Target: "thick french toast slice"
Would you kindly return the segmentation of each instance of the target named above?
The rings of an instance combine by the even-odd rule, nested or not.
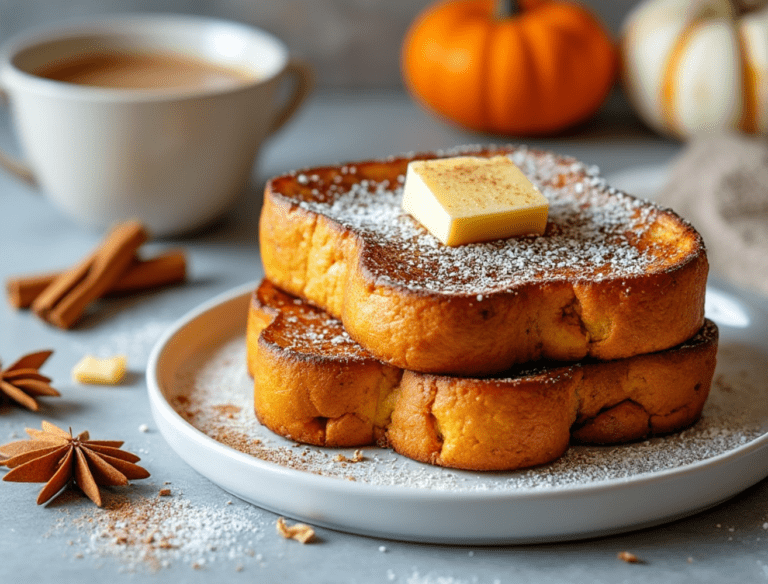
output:
[[[716,326],[709,320],[693,338],[673,349],[611,361],[592,361],[575,364],[540,363],[524,365],[492,378],[465,378],[404,371],[378,361],[349,337],[340,322],[321,310],[283,292],[265,279],[253,294],[248,316],[247,345],[248,368],[254,379],[254,405],[257,418],[272,431],[297,441],[322,446],[358,446],[376,443],[393,447],[398,452],[416,460],[449,467],[474,470],[511,470],[549,462],[563,454],[570,441],[599,444],[624,442],[682,429],[698,420],[708,394],[715,366],[718,334]]]
[[[447,248],[401,209],[402,183],[408,162],[414,158],[431,158],[432,154],[311,169],[275,177],[267,183],[260,225],[260,246],[266,277],[283,289],[307,300],[340,319],[351,336],[377,358],[399,368],[444,374],[482,376],[506,370],[514,364],[538,360],[576,361],[588,357],[609,360],[668,349],[693,336],[703,326],[705,286],[708,268],[704,245],[697,231],[673,212],[614,190],[575,159],[523,148],[463,149],[440,154],[509,155],[551,203],[546,234]]]

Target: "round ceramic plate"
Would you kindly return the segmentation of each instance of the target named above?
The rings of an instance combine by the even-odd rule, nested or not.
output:
[[[259,424],[252,412],[252,384],[245,367],[245,322],[252,283],[211,300],[181,319],[159,341],[150,355],[147,373],[148,391],[155,421],[168,443],[194,469],[230,493],[265,509],[313,524],[359,534],[421,542],[475,544],[499,544],[567,540],[615,533],[654,525],[689,515],[722,502],[768,475],[768,315],[768,300],[721,285],[708,287],[707,314],[720,325],[720,345],[715,380],[702,419],[694,426],[678,434],[615,447],[574,446],[557,462],[532,469],[506,473],[475,473],[438,468],[410,461],[386,449],[367,447],[358,452],[300,445],[274,435]]]
[[[631,167],[607,176],[606,180],[608,184],[623,191],[639,198],[655,200],[656,195],[661,191],[668,181],[671,170],[669,164],[658,164],[656,165],[650,165]]]

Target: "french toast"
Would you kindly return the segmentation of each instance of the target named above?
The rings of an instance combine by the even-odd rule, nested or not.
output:
[[[341,320],[350,336],[378,359],[400,369],[452,375],[483,376],[498,373],[516,364],[540,360],[575,361],[587,358],[610,360],[670,349],[696,334],[704,324],[704,296],[708,266],[704,244],[695,229],[673,212],[606,186],[605,181],[573,158],[511,146],[507,147],[471,148],[310,169],[275,177],[267,183],[260,224],[260,248],[266,277],[287,292],[303,298]],[[453,247],[444,246],[401,209],[402,184],[409,160],[462,155],[488,156],[508,154],[549,201],[549,216],[545,234]]]
[[[676,431],[698,420],[709,391],[715,365],[718,329],[709,319],[692,338],[672,349],[610,361],[585,360],[579,363],[537,363],[521,365],[492,378],[464,378],[402,370],[376,360],[347,334],[341,322],[303,300],[284,293],[265,279],[253,293],[249,309],[247,329],[247,366],[254,379],[254,408],[259,421],[279,435],[313,445],[350,447],[378,443],[418,461],[467,470],[510,470],[546,463],[562,455],[571,441],[594,444],[619,443]]]

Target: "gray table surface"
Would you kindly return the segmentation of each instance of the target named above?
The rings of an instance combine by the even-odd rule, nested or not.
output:
[[[43,418],[78,432],[88,428],[94,438],[125,439],[127,449],[139,453],[153,477],[135,484],[135,493],[151,496],[166,482],[193,506],[223,508],[250,518],[251,528],[238,534],[231,554],[212,549],[204,568],[194,569],[190,559],[177,559],[157,572],[88,550],[89,531],[66,525],[80,514],[93,512],[89,503],[77,498],[44,507],[33,504],[39,485],[0,483],[0,581],[64,584],[96,580],[143,582],[172,579],[181,582],[245,581],[286,582],[399,582],[413,584],[442,584],[510,582],[744,582],[768,580],[768,482],[761,483],[716,508],[664,526],[607,538],[559,544],[476,548],[427,545],[378,540],[319,528],[320,544],[303,546],[274,535],[275,515],[236,500],[194,472],[167,445],[155,427],[149,410],[144,373],[150,348],[167,327],[186,312],[219,293],[262,276],[256,235],[260,195],[266,177],[292,168],[496,140],[450,128],[424,114],[401,92],[317,93],[296,119],[266,144],[254,173],[253,186],[225,219],[194,235],[149,244],[149,250],[179,244],[188,250],[191,277],[186,286],[110,301],[71,332],[58,331],[0,301],[0,356],[6,365],[23,353],[48,347],[56,352],[44,369],[64,395],[36,413],[8,407],[0,408],[0,444],[23,436],[24,427],[38,427]],[[101,235],[75,226],[42,197],[0,173],[0,277],[61,268],[74,262],[96,244]],[[536,140],[533,144],[571,154],[612,174],[637,165],[665,163],[680,150],[680,145],[657,138],[622,115],[610,109],[595,122],[556,140]],[[79,386],[70,380],[70,368],[84,354],[127,353],[130,371],[127,381],[119,387]],[[626,564],[615,555],[629,549],[646,561],[642,564]],[[5,119],[0,144],[10,148],[14,144]]]

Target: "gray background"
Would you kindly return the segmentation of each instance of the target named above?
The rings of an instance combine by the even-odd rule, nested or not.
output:
[[[36,25],[65,19],[128,11],[174,12],[206,15],[236,20],[258,26],[281,37],[295,54],[304,58],[314,65],[320,86],[337,88],[400,87],[399,60],[400,44],[409,24],[422,9],[430,4],[428,0],[121,0],[0,0],[0,42],[17,32]],[[638,0],[582,0],[602,19],[613,34],[617,36],[627,12]]]

